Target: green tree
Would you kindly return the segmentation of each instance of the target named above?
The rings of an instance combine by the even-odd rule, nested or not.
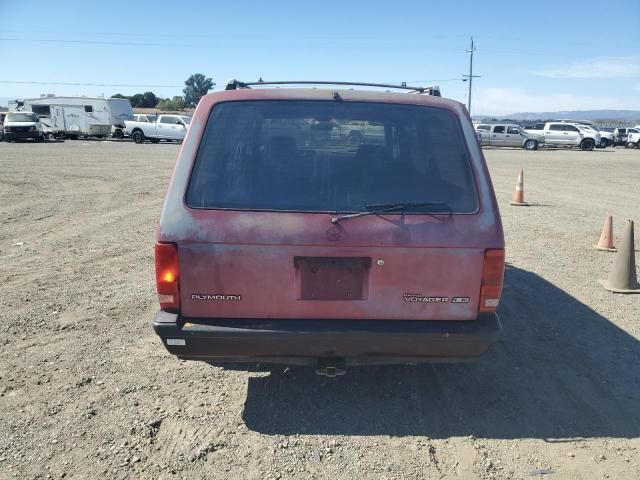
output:
[[[156,107],[160,110],[167,111],[178,111],[184,109],[184,104],[183,97],[179,96],[175,96],[171,99],[167,98],[168,99],[162,99],[161,98]]]
[[[139,107],[146,108],[154,108],[158,104],[159,100],[153,92],[148,91],[143,93],[141,104]]]
[[[130,97],[130,101],[132,105],[132,107],[136,108],[137,107],[141,107],[141,104],[143,100],[143,94],[139,93],[137,93]]]
[[[183,89],[185,106],[190,107],[195,107],[203,96],[207,94],[209,90],[211,90],[215,84],[211,78],[199,73],[190,76],[185,82],[185,88]]]
[[[129,99],[131,103],[133,108],[154,108],[158,103],[160,99],[152,92],[146,91],[148,92],[134,94],[133,96],[126,96],[119,93],[115,94],[111,98]]]

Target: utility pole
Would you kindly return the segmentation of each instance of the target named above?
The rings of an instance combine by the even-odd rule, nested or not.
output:
[[[470,60],[469,75],[462,75],[464,78],[465,76],[469,83],[468,98],[468,103],[467,107],[470,115],[471,113],[471,109],[472,87],[472,82],[473,78],[477,78],[481,77],[477,75],[473,76],[473,55],[475,50],[474,44],[473,37],[471,37],[471,46],[469,50],[465,51],[470,54]]]

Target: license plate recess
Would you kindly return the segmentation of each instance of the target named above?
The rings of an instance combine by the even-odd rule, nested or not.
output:
[[[297,299],[302,300],[366,300],[368,291],[368,281],[371,259],[366,257],[295,257],[294,262],[298,292]]]

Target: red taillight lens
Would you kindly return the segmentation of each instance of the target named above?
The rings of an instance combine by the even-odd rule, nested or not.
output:
[[[504,249],[491,249],[485,251],[481,285],[479,309],[479,313],[495,313],[497,309],[501,295],[503,283],[505,263]]]
[[[156,283],[158,298],[161,308],[166,311],[173,312],[177,312],[180,307],[179,284],[179,266],[177,245],[168,243],[156,243],[155,248]]]

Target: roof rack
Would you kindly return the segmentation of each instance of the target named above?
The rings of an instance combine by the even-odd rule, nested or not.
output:
[[[234,79],[230,79],[227,83],[225,90],[234,90],[244,88],[251,88],[251,86],[282,85],[329,85],[352,86],[363,86],[384,88],[405,90],[410,93],[423,94],[435,96],[441,96],[440,90],[438,85],[421,87],[407,86],[406,82],[402,82],[400,85],[376,83],[358,82],[330,81],[301,81],[297,80],[291,81],[264,81],[260,79],[256,82],[244,82]]]

